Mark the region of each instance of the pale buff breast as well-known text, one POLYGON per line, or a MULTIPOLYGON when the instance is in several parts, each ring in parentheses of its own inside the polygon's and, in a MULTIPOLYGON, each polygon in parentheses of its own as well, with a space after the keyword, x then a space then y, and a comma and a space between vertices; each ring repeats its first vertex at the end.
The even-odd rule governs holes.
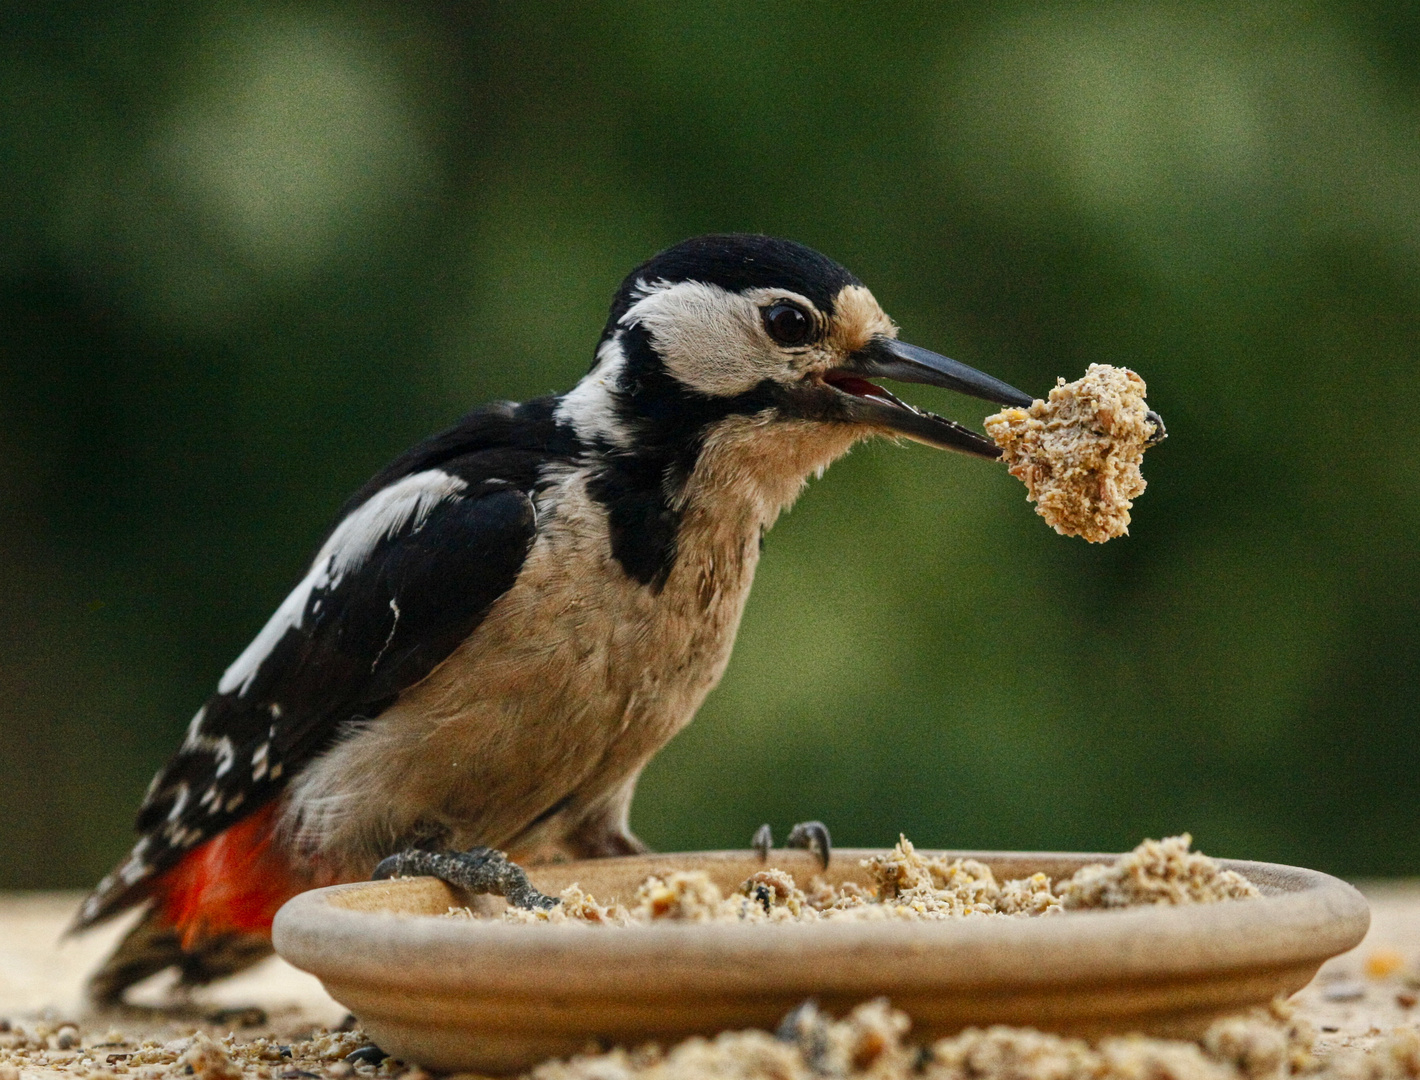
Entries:
POLYGON ((685 493, 676 562, 660 593, 628 577, 611 555, 604 509, 587 495, 588 469, 567 469, 538 500, 539 535, 514 587, 497 601, 480 627, 445 662, 380 716, 312 763, 292 784, 283 819, 301 846, 358 873, 419 835, 437 835, 450 846, 544 847, 610 802, 624 802, 643 764, 690 719, 725 669, 758 559, 760 534, 796 496, 808 475, 845 451, 855 438, 851 430, 775 422, 776 468, 765 469, 764 420, 736 417, 711 436, 685 493), (563 810, 530 830, 530 824, 559 803, 563 810))

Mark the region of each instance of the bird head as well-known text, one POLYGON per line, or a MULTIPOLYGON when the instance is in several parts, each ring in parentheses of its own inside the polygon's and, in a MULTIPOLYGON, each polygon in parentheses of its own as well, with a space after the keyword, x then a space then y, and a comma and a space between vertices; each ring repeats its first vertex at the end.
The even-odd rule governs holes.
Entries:
POLYGON ((731 416, 760 416, 765 437, 772 438, 776 420, 827 426, 851 441, 876 434, 901 436, 937 447, 994 459, 1000 453, 991 440, 959 424, 907 404, 872 380, 889 379, 945 387, 1001 405, 1030 406, 1031 396, 960 362, 899 340, 897 328, 864 284, 836 262, 798 243, 757 235, 711 235, 688 240, 660 253, 628 274, 614 300, 591 372, 569 402, 569 412, 588 429, 582 432, 627 449, 682 441, 731 416))

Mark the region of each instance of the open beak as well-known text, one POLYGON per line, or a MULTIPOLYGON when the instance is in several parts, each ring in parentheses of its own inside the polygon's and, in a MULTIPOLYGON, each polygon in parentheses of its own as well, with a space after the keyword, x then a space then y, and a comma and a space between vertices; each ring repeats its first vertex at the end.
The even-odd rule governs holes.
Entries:
POLYGON ((1034 402, 1031 396, 996 378, 939 354, 885 336, 875 336, 868 344, 851 355, 848 364, 825 373, 823 380, 847 399, 844 409, 854 421, 880 426, 924 444, 993 459, 1000 456, 1000 451, 990 439, 949 419, 913 407, 870 381, 876 377, 943 387, 1003 405, 1027 408, 1034 402))

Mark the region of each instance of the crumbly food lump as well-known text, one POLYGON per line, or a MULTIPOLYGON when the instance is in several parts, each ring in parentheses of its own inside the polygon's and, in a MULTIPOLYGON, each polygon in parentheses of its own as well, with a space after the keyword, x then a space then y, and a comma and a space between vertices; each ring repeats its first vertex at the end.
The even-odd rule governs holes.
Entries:
POLYGON ((1146 488, 1140 469, 1144 451, 1158 433, 1145 405, 1146 383, 1133 370, 1092 363, 1083 378, 1068 384, 1061 378, 1046 400, 1036 400, 1028 409, 1008 408, 985 419, 985 429, 998 446, 1011 474, 1026 483, 1028 499, 1036 503, 1036 512, 1059 533, 1097 543, 1128 533, 1132 503, 1146 488))
MULTIPOLYGON (((1065 910, 1102 909, 1151 904, 1207 903, 1260 896, 1258 889, 1238 873, 1220 867, 1214 859, 1191 850, 1191 836, 1184 834, 1159 841, 1147 840, 1112 863, 1088 865, 1058 884, 1042 873, 998 883, 990 867, 976 860, 923 854, 904 836, 890 852, 863 860, 871 884, 830 883, 817 876, 803 885, 783 869, 768 867, 750 876, 727 897, 704 871, 682 871, 646 878, 629 904, 602 903, 575 884, 562 892, 560 904, 548 910, 507 909, 500 917, 509 922, 631 926, 661 921, 735 921, 770 923, 852 920, 941 920, 971 916, 1006 917, 1048 916, 1065 910)), ((468 908, 451 908, 449 917, 476 918, 468 908)))
POLYGON ((1239 1080, 1420 1080, 1420 1030, 1399 1026, 1369 1050, 1347 1049, 1319 1058, 1314 1027, 1280 999, 1270 1006, 1216 1021, 1198 1042, 1131 1035, 1115 1036, 1089 1042, 1030 1029, 999 1026, 971 1029, 922 1047, 908 1042, 909 1020, 883 1000, 867 1002, 836 1022, 808 1003, 787 1016, 776 1034, 760 1031, 726 1032, 712 1039, 692 1038, 666 1050, 652 1044, 631 1050, 622 1048, 544 1063, 533 1070, 528 1080, 811 1080, 834 1076, 848 1080, 1239 1080))

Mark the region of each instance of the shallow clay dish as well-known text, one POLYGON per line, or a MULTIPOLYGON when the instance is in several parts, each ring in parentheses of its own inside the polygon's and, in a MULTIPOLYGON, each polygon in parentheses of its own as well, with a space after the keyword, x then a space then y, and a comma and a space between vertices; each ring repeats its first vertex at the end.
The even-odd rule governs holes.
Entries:
MULTIPOLYGON (((515 1071, 548 1057, 580 1052, 591 1039, 631 1045, 751 1027, 773 1028, 785 1013, 810 996, 835 1015, 880 994, 911 1016, 917 1039, 932 1039, 972 1025, 1007 1023, 1089 1035, 1113 1030, 1194 1036, 1215 1016, 1300 990, 1324 960, 1359 943, 1369 925, 1368 905, 1352 886, 1320 872, 1274 864, 1219 860, 1260 886, 1264 898, 1203 905, 1078 912, 1035 918, 970 917, 946 921, 839 921, 806 924, 660 923, 631 927, 507 924, 500 921, 433 918, 470 899, 432 877, 361 883, 310 891, 291 900, 275 917, 274 946, 289 962, 317 976, 381 1047, 398 1058, 442 1070, 515 1071)), ((681 869, 704 869, 727 893, 763 865, 753 852, 709 852, 631 857, 549 865, 528 871, 535 885, 551 895, 576 882, 602 901, 629 900, 645 877, 681 869)), ((981 859, 1001 880, 1043 871, 1057 880, 1106 855, 944 852, 981 859)), ((837 848, 827 878, 868 882, 858 861, 876 851, 837 848)), ((806 882, 817 866, 806 852, 775 851, 768 861, 806 882)))

